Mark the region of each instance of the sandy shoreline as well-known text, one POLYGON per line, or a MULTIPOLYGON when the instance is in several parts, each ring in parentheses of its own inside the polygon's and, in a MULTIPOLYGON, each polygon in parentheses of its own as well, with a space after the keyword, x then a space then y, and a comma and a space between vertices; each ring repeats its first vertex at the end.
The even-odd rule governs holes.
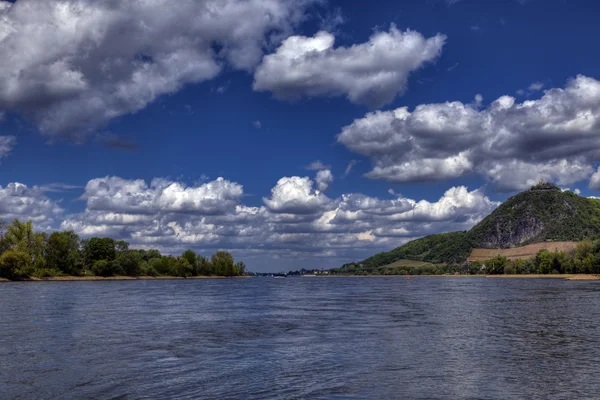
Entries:
POLYGON ((146 276, 135 277, 123 276, 110 277, 88 276, 79 277, 77 276, 60 276, 56 277, 36 278, 31 278, 20 280, 9 280, 4 278, 0 278, 0 282, 49 282, 82 281, 108 281, 153 280, 183 280, 206 279, 228 279, 251 278, 248 276, 224 277, 220 276, 208 276, 182 277, 162 276, 158 277, 146 276))

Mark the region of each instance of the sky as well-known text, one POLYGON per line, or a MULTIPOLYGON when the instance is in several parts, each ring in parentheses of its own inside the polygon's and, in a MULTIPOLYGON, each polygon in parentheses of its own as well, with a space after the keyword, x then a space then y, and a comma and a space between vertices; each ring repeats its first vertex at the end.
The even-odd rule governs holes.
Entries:
POLYGON ((506 199, 543 179, 586 197, 600 195, 600 56, 598 48, 600 4, 596 1, 484 0, 341 1, 329 0, 139 0, 133 1, 49 0, 0 1, 0 219, 32 219, 38 230, 73 230, 82 237, 103 236, 126 240, 135 248, 156 248, 167 254, 179 254, 189 248, 205 256, 226 249, 256 272, 338 267, 428 234, 469 229, 506 199))

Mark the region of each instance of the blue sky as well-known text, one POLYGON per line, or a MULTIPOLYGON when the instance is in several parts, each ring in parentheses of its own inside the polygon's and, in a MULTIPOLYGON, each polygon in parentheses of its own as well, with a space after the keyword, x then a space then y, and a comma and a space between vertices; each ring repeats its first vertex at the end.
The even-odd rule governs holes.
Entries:
POLYGON ((0 1, 0 58, 9 61, 0 66, 0 215, 5 218, 33 218, 39 229, 72 229, 82 236, 104 235, 130 241, 135 247, 156 247, 173 255, 189 248, 208 255, 216 249, 226 249, 258 271, 337 266, 398 245, 427 233, 468 229, 509 196, 543 178, 591 197, 600 186, 600 174, 596 175, 600 153, 600 56, 597 49, 599 4, 591 1, 397 1, 393 2, 256 0, 248 1, 152 1, 105 6, 89 1, 19 0, 14 3, 0 1))

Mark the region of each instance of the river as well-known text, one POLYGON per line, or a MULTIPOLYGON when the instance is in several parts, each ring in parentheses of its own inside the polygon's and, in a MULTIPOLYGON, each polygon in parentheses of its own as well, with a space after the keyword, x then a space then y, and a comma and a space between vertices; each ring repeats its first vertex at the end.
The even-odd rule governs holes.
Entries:
POLYGON ((5 399, 464 399, 569 399, 600 398, 600 282, 550 279, 503 279, 414 277, 409 281, 401 277, 379 278, 263 278, 219 280, 0 283, 0 398, 5 399))

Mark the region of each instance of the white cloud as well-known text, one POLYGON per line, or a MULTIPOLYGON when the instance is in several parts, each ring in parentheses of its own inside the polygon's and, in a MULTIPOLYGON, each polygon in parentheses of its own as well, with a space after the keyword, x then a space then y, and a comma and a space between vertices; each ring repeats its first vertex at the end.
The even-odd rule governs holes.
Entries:
POLYGON ((326 169, 328 170, 321 170, 317 172, 316 176, 315 181, 319 190, 319 191, 323 192, 327 190, 327 189, 331 184, 334 180, 333 174, 332 174, 330 170, 326 169))
POLYGON ((538 82, 533 82, 528 88, 529 91, 537 91, 541 90, 545 86, 544 83, 538 82))
POLYGON ((253 122, 253 126, 257 129, 261 129, 262 127, 262 125, 260 121, 257 120, 253 122))
POLYGON ((331 165, 327 164, 325 164, 319 160, 318 160, 311 163, 307 166, 306 167, 307 170, 321 170, 330 169, 331 167, 331 165))
POLYGON ((13 136, 0 136, 0 159, 4 158, 5 157, 11 152, 14 147, 16 143, 16 138, 13 136))
POLYGON ((600 81, 580 75, 568 82, 564 89, 557 88, 546 90, 540 99, 517 103, 513 97, 503 95, 486 108, 480 109, 481 97, 473 104, 454 102, 418 105, 412 112, 405 107, 390 111, 372 111, 343 129, 337 139, 351 150, 371 158, 374 165, 367 177, 398 182, 408 182, 456 178, 475 172, 491 180, 498 189, 509 191, 522 189, 542 178, 564 185, 588 178, 593 171, 591 165, 600 158, 600 81))
POLYGON ((594 173, 591 176, 589 182, 589 188, 596 190, 600 190, 600 168, 598 168, 598 170, 594 173))
POLYGON ((360 162, 359 160, 351 160, 346 167, 345 171, 344 172, 344 177, 347 177, 350 173, 354 167, 354 166, 360 162))
POLYGON ((264 198, 263 200, 269 211, 277 213, 302 214, 313 214, 322 211, 323 207, 328 204, 330 200, 323 194, 313 188, 313 181, 306 177, 294 177, 281 178, 271 192, 271 198, 264 198))
MULTIPOLYGON (((351 192, 336 198, 329 198, 314 188, 315 182, 305 177, 286 177, 279 180, 262 206, 248 206, 239 202, 232 207, 222 207, 222 213, 206 213, 205 207, 199 207, 211 192, 213 198, 226 198, 223 193, 242 185, 224 180, 213 181, 206 186, 186 188, 177 183, 155 178, 149 186, 142 180, 129 180, 117 177, 93 179, 86 186, 84 198, 87 202, 85 212, 68 215, 61 225, 61 229, 72 229, 83 237, 96 236, 108 236, 129 241, 133 247, 156 248, 168 253, 179 253, 188 248, 207 254, 217 249, 231 249, 236 256, 250 261, 258 259, 263 266, 266 257, 281 256, 290 261, 298 259, 313 260, 330 255, 326 260, 329 266, 336 266, 348 261, 364 257, 381 250, 393 248, 408 240, 431 233, 468 229, 495 208, 499 204, 488 199, 481 190, 470 191, 463 187, 450 188, 437 201, 417 200, 397 195, 392 199, 382 199, 351 192), (173 199, 164 193, 169 186, 177 194, 173 199)), ((53 215, 52 208, 47 209, 39 215, 53 215)), ((233 198, 238 198, 239 191, 234 190, 233 198)), ((37 205, 29 210, 43 210, 37 205)))
POLYGON ((0 219, 9 222, 16 218, 27 220, 32 219, 38 229, 50 229, 55 219, 61 215, 63 210, 56 202, 45 196, 44 192, 35 186, 30 188, 26 185, 17 182, 10 183, 4 188, 0 187, 0 219))
POLYGON ((87 200, 88 209, 95 211, 109 211, 131 213, 154 213, 161 211, 210 215, 224 214, 235 208, 243 194, 243 189, 241 185, 221 178, 198 186, 186 187, 183 183, 169 181, 161 178, 154 179, 149 186, 142 180, 129 180, 118 177, 105 177, 91 180, 86 186, 82 198, 87 200))
POLYGON ((276 43, 291 32, 292 27, 303 18, 305 9, 314 0, 181 0, 170 2, 149 0, 145 1, 41 0, 19 0, 15 4, 0 2, 0 57, 3 61, 0 67, 0 109, 15 111, 31 119, 45 135, 76 138, 105 124, 113 118, 141 110, 160 95, 176 92, 187 84, 213 79, 226 65, 235 69, 252 70, 262 58, 264 47, 276 43))
POLYGON ((535 82, 531 84, 530 84, 527 89, 520 89, 516 91, 517 95, 522 96, 530 96, 536 92, 540 91, 541 90, 545 87, 545 84, 541 82, 535 82))
POLYGON ((314 37, 292 36, 284 40, 276 52, 265 56, 254 74, 254 91, 270 91, 278 99, 296 99, 304 97, 345 95, 351 102, 376 107, 389 103, 398 95, 405 91, 409 74, 429 62, 435 61, 441 53, 446 37, 440 34, 427 39, 418 32, 408 30, 402 33, 393 24, 388 32, 377 32, 372 35, 368 42, 347 47, 334 47, 335 38, 332 34, 324 31, 318 32, 314 37))

